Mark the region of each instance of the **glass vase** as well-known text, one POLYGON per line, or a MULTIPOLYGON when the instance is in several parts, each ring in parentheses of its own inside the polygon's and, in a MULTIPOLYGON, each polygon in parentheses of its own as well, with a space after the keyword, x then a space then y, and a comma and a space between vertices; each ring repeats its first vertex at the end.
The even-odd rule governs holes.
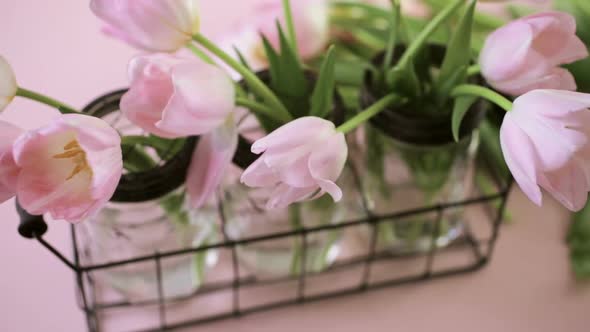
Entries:
MULTIPOLYGON (((474 183, 475 156, 479 145, 478 133, 474 132, 457 143, 449 143, 437 146, 428 146, 404 142, 392 138, 382 133, 377 128, 369 127, 365 129, 366 145, 363 163, 362 190, 370 211, 377 216, 385 216, 407 211, 420 209, 451 202, 461 202, 468 198, 474 183)), ((382 220, 377 227, 377 250, 395 253, 425 252, 431 248, 433 239, 436 246, 445 247, 462 235, 464 211, 461 207, 445 210, 438 226, 438 236, 434 237, 438 216, 434 213, 415 214, 410 217, 382 220)), ((369 232, 366 228, 363 232, 363 237, 368 240, 369 232)))
MULTIPOLYGON (((222 190, 223 202, 223 213, 226 225, 226 232, 232 240, 248 240, 276 234, 286 234, 304 228, 308 229, 340 222, 343 216, 343 210, 340 204, 334 203, 328 194, 316 200, 295 204, 287 208, 267 210, 265 206, 271 193, 270 189, 261 189, 249 188, 236 181, 229 181, 222 190)), ((306 237, 306 244, 304 248, 302 235, 290 235, 239 245, 237 249, 240 262, 245 268, 256 276, 265 277, 298 276, 304 267, 306 273, 314 273, 323 271, 333 263, 339 255, 342 232, 338 230, 326 230, 328 231, 309 232, 306 237)))
MULTIPOLYGON (((84 235, 86 263, 99 264, 120 261, 167 252, 202 246, 214 243, 217 238, 216 224, 219 218, 215 206, 204 207, 197 211, 189 209, 182 190, 157 199, 144 202, 126 203, 111 202, 96 215, 78 226, 84 235)), ((216 251, 205 251, 196 253, 160 259, 162 292, 165 300, 184 297, 193 294, 203 282, 207 272, 217 261, 216 251)), ((151 259, 143 262, 127 264, 94 272, 98 281, 108 284, 126 299, 132 302, 148 301, 158 299, 159 285, 155 260, 151 259)))
MULTIPOLYGON (((410 99, 400 105, 388 108, 371 119, 367 125, 357 133, 357 141, 362 150, 356 160, 362 172, 361 185, 365 201, 370 212, 377 216, 390 216, 397 213, 420 210, 441 204, 462 202, 470 196, 474 181, 475 158, 479 145, 478 127, 485 114, 486 103, 477 102, 468 110, 460 128, 458 142, 452 136, 452 100, 434 96, 426 97, 410 99)), ((436 213, 422 213, 402 218, 386 218, 377 225, 377 250, 395 253, 410 253, 427 251, 434 245, 441 247, 447 246, 462 235, 464 210, 459 207, 445 210, 440 219, 436 213)), ((361 94, 361 106, 366 107, 372 105, 386 93, 373 87, 372 73, 367 71, 361 94)), ((436 66, 441 64, 445 52, 444 45, 429 45, 426 52, 436 66)), ((361 234, 368 241, 370 232, 366 228, 361 234)), ((375 58, 374 63, 381 64, 383 60, 382 54, 375 58)), ((400 46, 397 55, 402 54, 404 47, 400 46)))
POLYGON ((101 285, 110 286, 126 300, 134 303, 158 300, 161 292, 164 301, 191 295, 203 282, 207 271, 216 261, 216 251, 204 251, 171 257, 163 257, 158 261, 152 255, 198 247, 212 243, 217 239, 219 215, 216 204, 209 204, 197 210, 190 208, 185 193, 184 185, 198 137, 175 140, 167 140, 150 135, 128 121, 119 111, 119 104, 125 89, 101 96, 86 107, 83 112, 102 118, 128 138, 135 138, 123 142, 122 147, 125 169, 111 201, 98 213, 78 225, 76 231, 80 233, 83 246, 81 258, 83 266, 113 264, 111 268, 99 269, 91 273, 94 279, 101 285), (116 264, 143 257, 148 259, 122 264, 116 264), (147 139, 155 145, 142 145, 147 139))

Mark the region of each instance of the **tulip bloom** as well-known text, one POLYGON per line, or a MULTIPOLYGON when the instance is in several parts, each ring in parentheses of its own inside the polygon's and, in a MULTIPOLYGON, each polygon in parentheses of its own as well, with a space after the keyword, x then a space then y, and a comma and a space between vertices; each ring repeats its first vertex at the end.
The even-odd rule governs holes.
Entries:
POLYGON ((303 117, 284 125, 265 137, 256 141, 252 147, 252 152, 256 154, 262 154, 259 159, 243 172, 241 180, 246 186, 258 188, 274 188, 266 208, 284 208, 293 203, 316 198, 326 193, 330 194, 335 202, 342 199, 342 191, 335 182, 343 171, 348 152, 344 134, 337 132, 332 122, 316 117, 303 117))
MULTIPOLYGON (((296 34, 299 54, 304 58, 310 58, 316 56, 325 49, 329 39, 329 24, 328 5, 326 0, 295 0, 290 2, 293 16, 293 22, 296 34)), ((265 36, 276 49, 280 49, 280 44, 279 33, 276 24, 278 19, 286 33, 286 22, 284 16, 284 9, 280 0, 272 0, 261 4, 255 9, 258 19, 258 31, 265 36)))
POLYGON ((14 141, 22 134, 23 130, 9 123, 0 120, 0 204, 15 196, 16 190, 16 179, 19 173, 19 169, 14 160, 12 148, 14 141))
POLYGON ((512 111, 507 113, 501 128, 500 136, 503 153, 507 164, 517 182, 526 195, 537 205, 542 205, 542 195, 540 187, 544 189, 570 210, 578 211, 584 207, 590 190, 590 111, 590 94, 558 90, 536 90, 525 94, 515 100, 512 111))
POLYGON ((92 215, 105 205, 113 195, 122 174, 122 154, 119 134, 103 120, 85 115, 70 114, 61 116, 51 123, 41 128, 24 133, 14 142, 12 150, 15 164, 18 168, 18 177, 16 177, 15 192, 21 206, 28 212, 34 215, 49 213, 54 219, 62 219, 72 222, 78 222, 92 215))
POLYGON ((155 52, 173 52, 185 46, 198 31, 199 27, 199 21, 197 7, 198 0, 92 0, 90 6, 95 15, 101 19, 107 24, 104 30, 107 34, 122 40, 139 49, 155 52))
MULTIPOLYGON (((285 33, 287 33, 287 28, 284 16, 284 11, 281 0, 268 0, 256 6, 251 15, 246 15, 247 20, 237 25, 232 34, 221 43, 228 52, 232 54, 234 46, 240 51, 254 70, 258 70, 266 68, 268 64, 260 35, 264 35, 275 49, 280 49, 280 40, 276 22, 279 21, 285 33)), ((302 58, 307 59, 317 56, 325 49, 329 41, 329 17, 327 0, 291 0, 294 27, 297 38, 298 51, 302 58)))
POLYGON ((480 62, 483 75, 491 86, 500 91, 512 95, 517 96, 535 89, 549 89, 576 90, 576 84, 572 74, 559 66, 563 64, 568 64, 587 57, 588 53, 586 46, 575 34, 576 30, 576 23, 574 18, 569 14, 558 12, 547 12, 529 16, 514 21, 492 33, 486 41, 480 57, 480 62))
POLYGON ((205 134, 220 126, 232 112, 235 106, 235 87, 230 77, 221 69, 196 59, 184 59, 177 56, 165 54, 154 54, 156 55, 138 56, 131 60, 129 67, 129 73, 131 84, 129 91, 123 96, 120 106, 122 111, 129 120, 141 128, 153 134, 167 138, 175 138, 205 134))
POLYGON ((0 111, 2 111, 12 100, 15 96, 17 92, 18 88, 15 76, 13 71, 11 67, 5 59, 0 55, 0 111))
POLYGON ((192 208, 201 208, 213 194, 220 184, 226 171, 231 164, 238 145, 238 131, 233 116, 229 116, 224 124, 211 132, 201 137, 193 155, 186 182, 187 191, 192 208))

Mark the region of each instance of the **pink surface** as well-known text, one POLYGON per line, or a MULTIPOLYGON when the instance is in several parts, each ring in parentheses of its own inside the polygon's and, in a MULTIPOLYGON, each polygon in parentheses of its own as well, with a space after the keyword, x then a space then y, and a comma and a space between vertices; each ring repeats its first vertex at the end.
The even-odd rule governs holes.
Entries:
MULTIPOLYGON (((324 331, 328 330, 351 331, 533 331, 537 332, 574 331, 589 331, 590 288, 575 283, 569 271, 564 236, 566 225, 566 213, 551 201, 544 209, 536 209, 518 193, 513 195, 511 204, 516 224, 504 228, 492 264, 481 272, 424 284, 384 290, 363 295, 281 310, 194 329, 201 331, 324 331)), ((80 107, 97 95, 126 85, 126 63, 135 51, 123 44, 105 37, 98 32, 99 24, 87 9, 88 1, 72 0, 40 1, 36 0, 2 1, 0 5, 0 52, 14 65, 20 85, 44 92, 80 107)), ((11 202, 0 206, 0 295, 0 331, 59 331, 85 331, 84 317, 75 305, 73 277, 69 270, 36 243, 20 238, 16 231, 17 220, 11 202)), ((240 15, 251 1, 241 0, 208 0, 203 7, 203 21, 208 33, 218 33, 240 15)), ((0 118, 34 125, 50 115, 49 110, 29 102, 18 100, 0 118)), ((51 223, 48 239, 66 252, 70 250, 67 224, 51 223)))

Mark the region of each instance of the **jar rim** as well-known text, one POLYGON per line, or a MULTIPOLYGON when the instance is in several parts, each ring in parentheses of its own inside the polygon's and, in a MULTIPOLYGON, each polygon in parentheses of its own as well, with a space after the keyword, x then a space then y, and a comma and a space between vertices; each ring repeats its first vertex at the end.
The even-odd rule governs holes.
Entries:
MULTIPOLYGON (((415 112, 408 103, 396 108, 388 108, 374 117, 369 121, 371 125, 390 137, 404 143, 414 145, 435 147, 456 143, 452 134, 452 112, 429 113, 415 112)), ((470 136, 479 125, 486 112, 485 103, 476 102, 467 113, 461 127, 460 134, 461 139, 470 136)), ((362 106, 369 106, 376 102, 379 97, 372 87, 373 73, 368 69, 364 76, 360 99, 362 106)), ((428 44, 429 51, 438 65, 442 64, 446 47, 439 44, 428 44)), ((384 51, 373 57, 372 64, 379 64, 383 62, 384 51)), ((405 45, 397 45, 395 54, 398 55, 393 61, 399 60, 399 56, 405 50, 405 45)), ((478 76, 477 81, 483 81, 478 76)))

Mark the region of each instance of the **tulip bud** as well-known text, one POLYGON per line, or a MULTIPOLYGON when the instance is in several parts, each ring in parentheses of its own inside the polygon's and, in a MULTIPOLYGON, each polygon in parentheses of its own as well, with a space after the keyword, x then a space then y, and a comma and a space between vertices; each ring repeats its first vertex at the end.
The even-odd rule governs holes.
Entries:
POLYGON ((15 76, 13 70, 4 57, 0 56, 0 111, 6 108, 6 107, 12 100, 15 96, 17 92, 18 88, 15 76))

